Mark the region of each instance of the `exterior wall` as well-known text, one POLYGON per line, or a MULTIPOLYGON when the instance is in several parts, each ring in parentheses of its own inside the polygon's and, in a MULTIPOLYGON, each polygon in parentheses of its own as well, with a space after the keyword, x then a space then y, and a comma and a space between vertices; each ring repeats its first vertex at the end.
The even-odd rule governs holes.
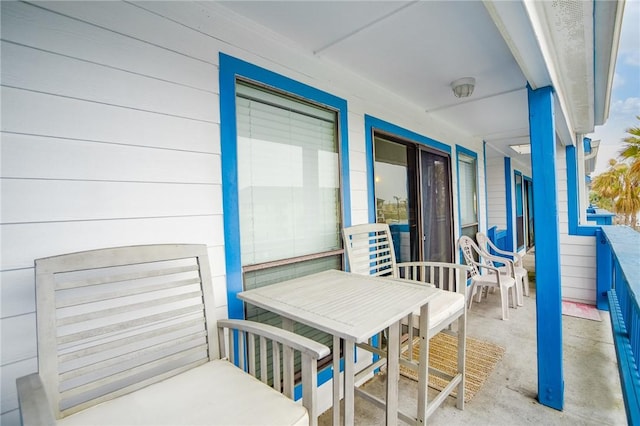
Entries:
MULTIPOLYGON (((257 28, 213 4, 157 3, 73 2, 29 4, 2 1, 2 225, 1 296, 2 357, 1 362, 2 391, 0 424, 19 424, 14 379, 37 370, 33 259, 74 251, 111 246, 168 242, 205 243, 209 248, 219 318, 227 315, 221 188, 218 71, 218 53, 224 52, 348 100, 348 121, 352 223, 365 223, 368 217, 367 166, 365 153, 364 114, 369 114, 452 146, 459 144, 478 153, 480 200, 484 199, 482 142, 464 135, 426 115, 423 108, 409 104, 358 77, 280 42, 274 34, 257 28)), ((456 172, 452 154, 454 189, 456 172)), ((454 194, 454 212, 458 212, 454 194)), ((485 211, 481 200, 480 214, 485 211)))
POLYGON ((595 237, 591 236, 569 235, 568 199, 567 180, 566 153, 565 147, 559 146, 557 150, 558 196, 559 209, 560 239, 562 298, 568 300, 595 305, 596 301, 596 246, 595 237))
POLYGON ((507 225, 506 207, 506 191, 504 167, 504 154, 494 150, 487 146, 486 154, 487 194, 486 198, 488 207, 487 228, 496 226, 500 229, 506 229, 507 225))

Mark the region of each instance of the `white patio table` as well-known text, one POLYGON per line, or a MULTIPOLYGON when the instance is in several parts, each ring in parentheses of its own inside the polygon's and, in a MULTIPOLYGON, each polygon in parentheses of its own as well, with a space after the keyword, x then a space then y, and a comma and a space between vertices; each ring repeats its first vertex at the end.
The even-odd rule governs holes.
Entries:
POLYGON ((354 423, 354 396, 356 392, 375 404, 386 408, 386 424, 392 425, 397 423, 398 415, 407 423, 426 424, 427 394, 428 338, 421 338, 418 378, 418 416, 410 416, 398 410, 398 392, 400 345, 400 320, 420 308, 420 334, 428 329, 428 302, 442 290, 386 278, 365 276, 336 270, 330 270, 239 293, 238 297, 247 302, 283 316, 283 328, 293 330, 294 322, 299 322, 333 335, 333 424, 340 424, 340 343, 343 342, 344 372, 344 423, 350 425, 354 423), (386 401, 355 388, 355 345, 367 342, 369 338, 388 328, 387 361, 387 378, 386 401))

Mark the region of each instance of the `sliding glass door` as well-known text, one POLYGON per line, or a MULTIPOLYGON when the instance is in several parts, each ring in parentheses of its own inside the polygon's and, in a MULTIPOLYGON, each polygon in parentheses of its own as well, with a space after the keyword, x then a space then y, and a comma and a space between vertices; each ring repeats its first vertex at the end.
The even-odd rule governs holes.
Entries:
POLYGON ((394 242, 395 252, 398 262, 422 260, 450 262, 453 258, 452 240, 451 183, 450 158, 448 154, 429 149, 419 144, 375 132, 374 137, 374 165, 376 208, 377 222, 389 224, 394 242))

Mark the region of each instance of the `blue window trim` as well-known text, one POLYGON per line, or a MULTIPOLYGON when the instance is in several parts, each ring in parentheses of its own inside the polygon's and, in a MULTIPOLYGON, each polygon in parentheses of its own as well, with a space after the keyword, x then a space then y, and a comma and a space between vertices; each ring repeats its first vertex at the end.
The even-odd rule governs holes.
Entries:
POLYGON ((513 180, 512 178, 511 157, 504 157, 505 186, 506 198, 506 242, 505 251, 513 251, 514 243, 513 216, 513 201, 512 190, 513 180))
POLYGON ((242 289, 242 267, 240 245, 240 233, 238 195, 237 141, 236 112, 236 78, 240 77, 327 106, 338 113, 338 126, 340 149, 340 161, 343 219, 344 226, 350 226, 351 220, 347 111, 347 102, 343 99, 276 73, 225 54, 220 52, 219 60, 220 118, 223 213, 228 309, 229 318, 243 319, 244 315, 243 303, 236 296, 242 289))
POLYGON ((581 183, 578 175, 576 147, 571 145, 565 148, 566 158, 567 182, 568 204, 569 235, 590 236, 596 236, 596 230, 601 228, 597 226, 579 225, 579 194, 578 185, 581 183))
MULTIPOLYGON (((478 155, 476 152, 456 144, 456 169, 457 189, 458 211, 458 227, 459 235, 462 235, 461 205, 460 198, 461 191, 460 190, 460 179, 459 170, 460 154, 465 155, 474 159, 476 163, 476 205, 478 202, 479 189, 478 162, 478 155)), ((479 210, 477 204, 476 206, 477 214, 478 230, 480 230, 480 223, 479 210)))
POLYGON ((375 188, 373 145, 373 136, 374 130, 379 130, 395 136, 433 148, 444 152, 451 155, 451 147, 445 144, 383 120, 365 114, 365 147, 366 161, 368 169, 367 175, 368 205, 368 218, 370 223, 376 223, 376 217, 375 188))

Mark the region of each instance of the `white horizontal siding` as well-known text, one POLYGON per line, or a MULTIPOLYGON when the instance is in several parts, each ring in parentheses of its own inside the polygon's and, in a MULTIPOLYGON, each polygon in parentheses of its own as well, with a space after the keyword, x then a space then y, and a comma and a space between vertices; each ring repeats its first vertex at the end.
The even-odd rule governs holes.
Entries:
MULTIPOLYGON (((15 378, 37 370, 33 262, 36 258, 99 247, 166 242, 204 243, 210 246, 217 304, 217 315, 226 316, 226 287, 224 277, 224 241, 222 219, 217 51, 209 51, 210 61, 121 33, 33 5, 4 1, 2 5, 2 210, 1 314, 2 338, 2 424, 18 424, 15 378)), ((182 39, 183 45, 207 37, 127 4, 78 5, 57 5, 75 10, 112 12, 133 29, 135 18, 127 17, 121 11, 139 11, 155 23, 156 37, 164 37, 163 24, 175 32, 192 34, 191 41, 182 39)))
POLYGON ((3 318, 11 317, 35 312, 35 294, 34 271, 32 267, 22 269, 1 271, 0 273, 0 306, 0 317, 3 318))
POLYGON ((3 225, 2 246, 2 269, 7 270, 32 267, 34 259, 70 252, 123 245, 171 243, 204 243, 212 246, 223 245, 223 235, 222 216, 205 216, 108 220, 31 223, 3 225))
POLYGON ((113 164, 119 164, 118 181, 123 182, 193 183, 204 185, 221 183, 220 156, 216 154, 165 149, 150 149, 146 147, 108 143, 96 143, 84 141, 18 134, 4 134, 2 140, 2 173, 4 177, 38 179, 105 181, 114 179, 113 164))
MULTIPOLYGON (((410 105, 392 93, 287 44, 280 43, 278 36, 244 21, 216 4, 172 2, 40 2, 33 4, 2 1, 2 69, 2 160, 1 261, 2 391, 1 424, 18 425, 15 378, 37 370, 36 353, 33 263, 36 258, 83 250, 124 245, 179 242, 208 244, 211 261, 217 317, 227 317, 221 188, 218 65, 220 51, 347 99, 352 223, 362 223, 368 220, 367 167, 365 153, 364 114, 369 114, 454 147, 456 143, 478 152, 481 167, 482 142, 426 115, 422 106, 410 105)), ((480 183, 482 201, 484 188, 480 183)))
POLYGON ((217 59, 208 62, 197 58, 190 58, 179 51, 173 51, 164 47, 166 43, 156 44, 158 48, 150 49, 149 43, 120 33, 95 26, 82 21, 34 7, 23 3, 13 2, 3 7, 2 34, 3 40, 14 42, 93 63, 114 67, 128 72, 147 76, 211 92, 218 93, 218 79, 210 77, 217 71, 217 59), (187 67, 189 72, 183 72, 187 67))
POLYGON ((219 153, 219 124, 199 121, 91 102, 6 87, 2 87, 0 94, 4 104, 12 107, 2 109, 2 128, 4 132, 84 141, 152 147, 199 152, 219 153))
POLYGON ((0 47, 12 60, 2 64, 3 85, 15 88, 23 88, 32 91, 121 107, 211 122, 219 122, 219 115, 217 94, 149 77, 110 67, 14 44, 3 42, 0 47))
POLYGON ((488 218, 487 229, 496 226, 500 229, 506 229, 506 188, 504 176, 504 157, 500 154, 493 150, 487 148, 487 163, 486 167, 487 177, 487 194, 488 218))
POLYGON ((123 219, 157 217, 192 216, 222 215, 221 192, 221 185, 183 184, 143 182, 83 181, 68 180, 4 179, 3 186, 2 218, 4 224, 25 223, 123 219))
POLYGON ((589 304, 596 304, 596 256, 595 237, 569 235, 567 174, 565 148, 559 146, 557 150, 556 169, 558 181, 557 188, 559 222, 560 234, 561 278, 563 299, 589 304))

